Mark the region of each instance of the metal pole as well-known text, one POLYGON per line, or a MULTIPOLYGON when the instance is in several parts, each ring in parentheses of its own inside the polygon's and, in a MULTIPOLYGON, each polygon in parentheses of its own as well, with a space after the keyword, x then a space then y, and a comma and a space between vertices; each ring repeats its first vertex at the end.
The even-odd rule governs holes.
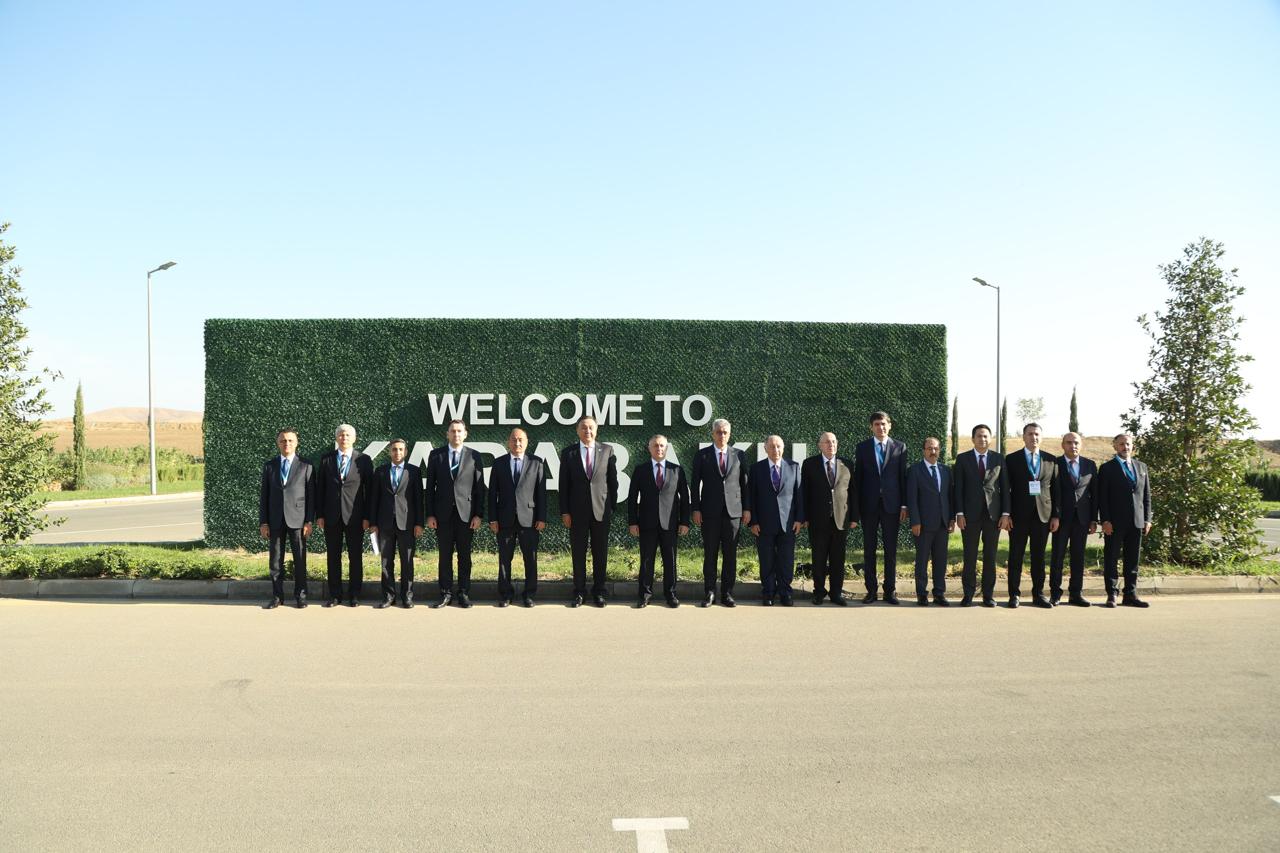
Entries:
POLYGON ((997 337, 996 370, 997 422, 997 446, 999 454, 1003 456, 1005 452, 1005 448, 1003 432, 1003 418, 1001 418, 1001 410, 1002 402, 1001 398, 1000 381, 1001 353, 1000 349, 1001 305, 1001 295, 1000 288, 996 286, 997 296, 997 337))
POLYGON ((154 392, 152 357, 151 306, 151 276, 153 271, 148 271, 147 276, 147 358, 148 380, 148 418, 149 440, 150 480, 150 494, 154 496, 157 492, 156 440, 155 435, 154 392))

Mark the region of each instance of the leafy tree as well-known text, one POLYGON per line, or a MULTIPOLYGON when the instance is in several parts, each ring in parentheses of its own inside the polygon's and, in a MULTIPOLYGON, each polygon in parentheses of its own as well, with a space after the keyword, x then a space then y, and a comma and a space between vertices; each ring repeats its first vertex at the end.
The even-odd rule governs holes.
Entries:
POLYGON ((87 450, 83 404, 82 383, 78 383, 75 398, 73 420, 73 457, 74 461, 73 476, 76 491, 87 488, 87 450))
POLYGON ((1008 404, 1007 397, 1001 402, 999 432, 997 447, 999 453, 1004 453, 1006 449, 1004 445, 1008 438, 1009 433, 1008 426, 1008 404))
POLYGON ((1032 422, 1036 422, 1043 419, 1044 415, 1044 400, 1041 396, 1037 398, 1019 398, 1017 405, 1017 413, 1020 420, 1020 426, 1032 422))
POLYGON ((1171 291, 1164 311, 1137 320, 1152 342, 1148 360, 1151 377, 1133 384, 1136 403, 1123 418, 1126 430, 1134 434, 1141 457, 1151 468, 1154 522, 1147 548, 1152 557, 1173 563, 1198 566, 1231 561, 1254 553, 1259 539, 1255 524, 1260 494, 1245 479, 1254 444, 1243 435, 1258 425, 1241 401, 1249 386, 1241 377, 1241 366, 1253 358, 1238 349, 1240 319, 1235 312, 1234 302, 1245 290, 1235 282, 1237 269, 1225 270, 1218 264, 1225 251, 1222 244, 1203 238, 1186 246, 1180 259, 1159 267, 1171 291))
POLYGON ((1077 393, 1076 387, 1074 385, 1070 405, 1070 409, 1068 430, 1071 432, 1080 433, 1078 418, 1077 393))
MULTIPOLYGON (((36 494, 49 480, 54 436, 40 433, 41 417, 51 409, 41 385, 42 379, 55 377, 48 370, 28 371, 28 360, 32 351, 24 345, 29 332, 18 316, 28 306, 20 285, 21 268, 12 264, 17 250, 0 239, 0 545, 9 545, 23 540, 50 523, 38 511, 46 502, 36 494)), ((0 235, 7 231, 9 223, 1 223, 0 235)))
POLYGON ((953 400, 953 406, 951 414, 951 419, 949 440, 950 444, 950 458, 954 461, 958 456, 959 429, 958 426, 958 395, 953 400))

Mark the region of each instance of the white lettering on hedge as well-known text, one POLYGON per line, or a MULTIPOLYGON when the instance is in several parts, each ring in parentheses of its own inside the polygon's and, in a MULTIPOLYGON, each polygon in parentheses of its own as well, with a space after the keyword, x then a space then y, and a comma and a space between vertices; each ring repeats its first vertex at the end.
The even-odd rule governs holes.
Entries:
POLYGON ((711 420, 712 414, 712 408, 710 400, 706 396, 699 394, 695 394, 685 399, 682 409, 682 414, 686 423, 691 426, 702 426, 711 420), (698 403, 703 407, 702 415, 696 419, 691 414, 693 404, 698 403))
POLYGON ((598 425, 610 424, 614 422, 614 413, 616 405, 616 395, 604 395, 603 399, 592 393, 587 398, 585 409, 586 415, 595 419, 598 425))
POLYGON ((563 393, 557 397, 552 405, 553 414, 557 422, 562 425, 575 425, 582 415, 583 408, 581 399, 575 395, 570 393, 563 393), (573 403, 573 413, 570 417, 563 414, 562 407, 562 403, 566 401, 573 403))
MULTIPOLYGON (((584 414, 595 419, 600 426, 644 426, 643 406, 647 398, 641 394, 580 394, 565 392, 554 397, 548 412, 545 408, 550 398, 543 393, 531 393, 521 400, 518 418, 513 413, 514 399, 505 394, 493 392, 458 394, 427 394, 431 419, 435 424, 443 425, 455 419, 464 419, 471 425, 482 426, 527 424, 533 426, 542 425, 552 418, 561 425, 574 425, 584 414)), ((676 421, 676 404, 680 404, 679 413, 685 423, 691 426, 702 426, 710 422, 714 414, 711 400, 705 395, 656 394, 650 399, 662 409, 662 425, 670 428, 676 421)))
POLYGON ((663 425, 668 427, 672 425, 672 404, 680 400, 680 395, 667 395, 656 395, 654 399, 663 405, 663 425))
POLYGON ((456 400, 454 394, 446 394, 442 395, 430 394, 428 398, 433 422, 437 424, 445 424, 452 420, 462 418, 466 409, 468 394, 463 394, 456 400))
POLYGON ((494 424, 494 419, 492 415, 494 394, 490 393, 472 394, 470 398, 470 424, 488 426, 494 424))
POLYGON ((543 424, 548 420, 549 416, 546 412, 541 412, 535 415, 532 410, 531 404, 535 402, 545 405, 549 399, 544 395, 537 392, 526 397, 522 403, 521 412, 524 422, 532 426, 537 426, 543 424))

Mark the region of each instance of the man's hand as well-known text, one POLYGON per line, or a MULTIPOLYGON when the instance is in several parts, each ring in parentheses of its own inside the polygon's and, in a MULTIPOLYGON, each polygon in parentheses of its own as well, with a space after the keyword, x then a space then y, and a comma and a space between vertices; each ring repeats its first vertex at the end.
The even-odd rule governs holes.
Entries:
POLYGON ((325 520, 322 516, 316 520, 316 525, 322 532, 325 528, 325 520))
POLYGON ((270 530, 268 525, 264 524, 260 526, 260 536, 263 538, 269 538, 270 534, 270 530))
POLYGON ((1011 531, 1012 527, 1012 521, 1010 516, 1004 514, 998 523, 998 528, 1005 531, 1011 531))
POLYGON ((958 527, 961 531, 965 531, 966 524, 965 517, 959 514, 954 520, 954 526, 958 527))
POLYGON ((423 527, 420 525, 415 525, 413 529, 413 534, 415 539, 421 537, 423 533, 423 527))
POLYGON ((312 531, 312 524, 309 522, 305 522, 302 528, 302 534, 304 538, 309 537, 312 531))
POLYGON ((631 536, 635 537, 639 537, 639 526, 634 524, 628 526, 628 531, 631 536))
POLYGON ((859 525, 860 524, 856 521, 852 521, 849 525, 849 529, 856 529, 859 525))
POLYGON ((482 521, 479 516, 473 516, 470 522, 470 529, 474 531, 479 529, 481 525, 482 521))
POLYGON ((563 526, 567 529, 571 529, 571 525, 572 523, 570 514, 562 514, 562 522, 563 526))
POLYGON ((907 508, 901 508, 900 513, 900 523, 904 523, 908 521, 909 517, 909 512, 907 508))
POLYGON ((427 527, 433 530, 438 529, 438 523, 436 517, 430 516, 426 519, 427 523, 427 527))
POLYGON ((760 529, 761 531, 760 525, 756 524, 754 525, 750 525, 750 529, 753 534, 758 537, 760 534, 760 529))
POLYGON ((701 526, 702 522, 702 515, 700 511, 694 511, 692 514, 692 522, 700 526, 701 526))
POLYGON ((378 536, 378 527, 375 525, 366 525, 366 528, 372 536, 378 536))
POLYGON ((1056 533, 1060 526, 1060 519, 1056 518, 1051 518, 1049 525, 1049 533, 1056 533))
POLYGON ((499 529, 498 522, 494 521, 489 522, 489 527, 494 534, 498 533, 499 529))
POLYGON ((793 523, 792 528, 793 532, 798 534, 805 524, 797 521, 793 523))
POLYGON ((919 537, 922 529, 922 524, 915 524, 910 526, 911 532, 913 536, 919 537))
POLYGON ((948 524, 948 534, 953 533, 956 528, 956 523, 954 520, 948 524))
POLYGON ((1114 531, 1114 528, 1111 522, 1102 522, 1102 528, 1103 534, 1107 536, 1113 535, 1114 531))
POLYGON ((750 511, 744 511, 741 520, 741 524, 749 526, 750 524, 751 515, 750 511))
POLYGON ((1088 529, 1088 534, 1091 535, 1095 534, 1098 526, 1096 522, 1090 522, 1088 529))
POLYGON ((370 523, 366 520, 362 520, 362 529, 366 531, 370 530, 370 523))
POLYGON ((678 535, 682 536, 687 534, 689 531, 689 525, 678 525, 678 535))
POLYGON ((546 526, 546 521, 535 521, 534 529, 540 532, 544 530, 546 526))
POLYGON ((1152 524, 1149 522, 1144 525, 1143 532, 1144 536, 1150 533, 1150 531, 1152 528, 1152 524))

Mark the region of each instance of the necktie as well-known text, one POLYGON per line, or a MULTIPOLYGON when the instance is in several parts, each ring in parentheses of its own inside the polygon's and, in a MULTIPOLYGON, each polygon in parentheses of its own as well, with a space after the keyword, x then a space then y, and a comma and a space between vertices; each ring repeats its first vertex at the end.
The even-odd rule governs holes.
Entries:
POLYGON ((940 476, 936 465, 931 465, 930 470, 931 476, 935 483, 935 486, 940 493, 941 491, 940 476))
POLYGON ((1130 463, 1126 460, 1122 460, 1122 467, 1127 478, 1130 482, 1132 484, 1136 482, 1136 478, 1130 466, 1130 463))
POLYGON ((518 485, 521 472, 521 459, 515 458, 513 461, 513 485, 518 485))
POLYGON ((1028 466, 1032 479, 1038 479, 1040 468, 1040 458, 1037 452, 1029 455, 1029 461, 1028 466))
POLYGON ((884 445, 877 441, 876 446, 876 450, 878 466, 878 470, 883 470, 885 459, 884 445))
POLYGON ((286 458, 282 460, 281 467, 281 482, 283 486, 286 483, 288 478, 290 467, 290 460, 286 458))
POLYGON ((345 479, 348 469, 348 460, 346 454, 340 454, 339 460, 340 464, 340 478, 345 479))
POLYGON ((775 492, 780 491, 781 485, 780 469, 775 465, 771 467, 772 471, 771 475, 772 483, 775 492))
POLYGON ((398 490, 401 474, 401 467, 397 465, 398 466, 393 466, 391 471, 393 491, 398 490))
POLYGON ((1079 477, 1078 460, 1072 460, 1070 463, 1070 470, 1073 481, 1078 481, 1079 477))
POLYGON ((718 451, 719 461, 719 467, 722 477, 727 474, 726 456, 724 451, 718 451))
POLYGON ((593 477, 593 448, 584 448, 584 464, 586 476, 589 481, 593 477))
POLYGON ((986 471, 985 460, 985 454, 980 454, 978 457, 978 472, 980 481, 984 480, 986 471))
POLYGON ((450 470, 452 475, 456 478, 459 465, 458 451, 454 450, 451 453, 451 457, 450 470))
POLYGON ((826 463, 826 471, 830 486, 834 489, 835 479, 834 464, 830 459, 826 463))
POLYGON ((664 476, 663 465, 660 463, 655 466, 655 480, 658 491, 662 489, 664 484, 664 476))

